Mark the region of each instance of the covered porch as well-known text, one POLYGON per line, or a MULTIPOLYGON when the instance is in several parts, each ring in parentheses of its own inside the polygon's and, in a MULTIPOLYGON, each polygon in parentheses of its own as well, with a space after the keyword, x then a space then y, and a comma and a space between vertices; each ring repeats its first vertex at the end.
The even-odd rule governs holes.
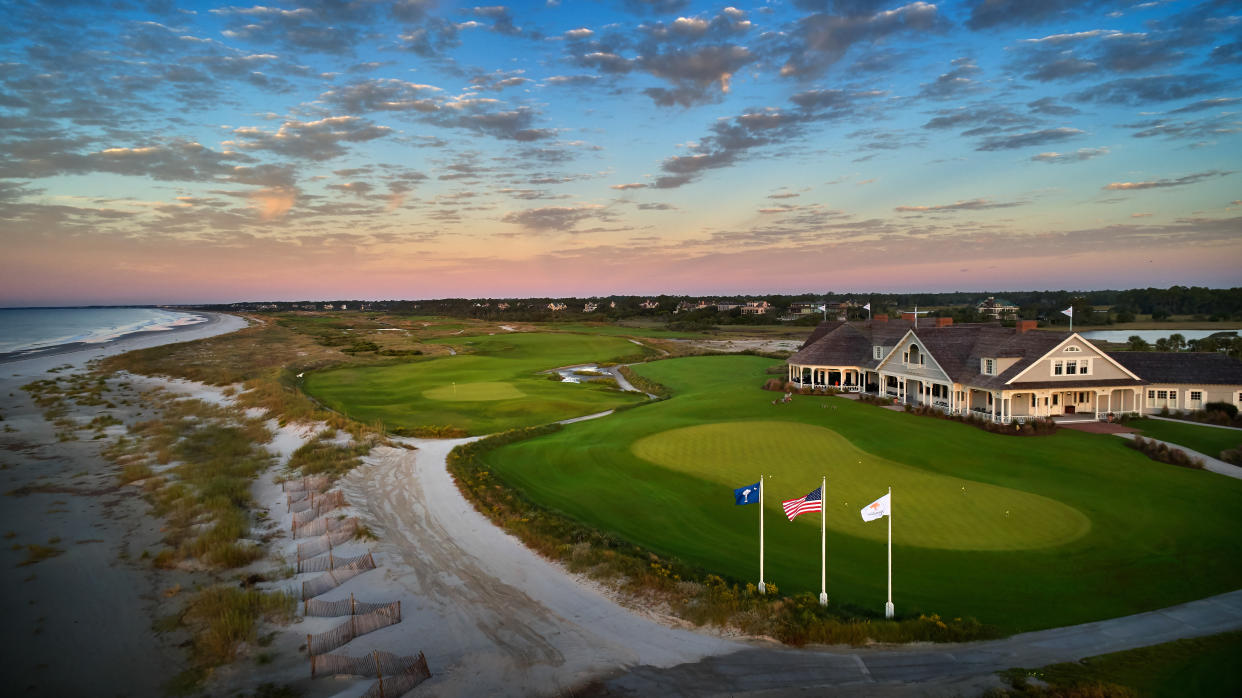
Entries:
POLYGON ((832 389, 844 392, 860 392, 862 387, 862 376, 860 370, 855 367, 835 366, 808 366, 789 364, 788 380, 801 389, 824 390, 832 389))

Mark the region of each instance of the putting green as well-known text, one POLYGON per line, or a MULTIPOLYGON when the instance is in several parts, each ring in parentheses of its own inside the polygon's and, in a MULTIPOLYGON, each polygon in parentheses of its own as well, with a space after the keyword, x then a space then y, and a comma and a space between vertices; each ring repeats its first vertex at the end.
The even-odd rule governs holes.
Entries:
MULTIPOLYGON (((893 487, 895 544, 953 550, 1017 550, 1060 545, 1085 535, 1091 528, 1090 520, 1076 509, 1043 496, 999 486, 967 480, 919 469, 862 452, 838 433, 827 428, 800 423, 776 421, 751 421, 707 424, 664 431, 636 440, 630 448, 635 455, 657 465, 732 487, 756 479, 759 466, 770 477, 764 506, 780 511, 780 501, 802 496, 817 487, 822 475, 827 475, 827 526, 833 530, 867 539, 886 540, 887 528, 884 521, 863 522, 858 510, 893 487)), ((805 515, 796 521, 819 526, 819 516, 805 515)))
POLYGON ((495 401, 526 397, 526 394, 510 383, 496 382, 475 382, 452 385, 443 385, 423 391, 422 395, 430 400, 451 401, 495 401))

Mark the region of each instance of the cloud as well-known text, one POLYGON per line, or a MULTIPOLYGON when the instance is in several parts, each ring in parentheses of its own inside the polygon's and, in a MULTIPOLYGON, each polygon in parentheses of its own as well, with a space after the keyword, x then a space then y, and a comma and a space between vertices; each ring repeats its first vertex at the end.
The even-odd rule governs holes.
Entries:
POLYGON ((1138 182, 1115 182, 1102 187, 1107 191, 1125 191, 1175 187, 1184 186, 1219 177, 1227 176, 1234 173, 1231 171, 1210 170, 1183 176, 1178 178, 1153 180, 1138 182))
POLYGON ((588 219, 601 217, 603 206, 597 205, 583 205, 570 207, 561 206, 545 207, 507 213, 501 218, 502 222, 513 223, 529 230, 540 232, 550 231, 563 232, 573 232, 578 223, 588 219))
POLYGON ((621 4, 626 10, 638 14, 667 14, 681 11, 690 5, 690 0, 622 0, 621 4))
POLYGON ((626 183, 620 184, 610 185, 610 188, 616 190, 629 190, 645 188, 649 185, 643 183, 626 183))
POLYGON ((1027 103, 1028 108, 1033 112, 1053 116, 1063 116, 1076 115, 1082 112, 1074 107, 1058 104, 1055 97, 1046 97, 1027 103))
POLYGON ((319 99, 350 114, 359 114, 377 111, 406 111, 433 112, 439 109, 438 101, 434 96, 441 89, 432 85, 412 83, 395 79, 386 79, 378 78, 345 85, 322 93, 319 99))
POLYGON ((791 33, 784 49, 789 55, 780 70, 782 76, 805 78, 815 77, 840 60, 852 46, 866 42, 880 42, 902 33, 938 33, 948 26, 939 14, 936 5, 919 1, 893 9, 865 14, 840 16, 824 13, 811 14, 799 20, 796 27, 791 33))
POLYGON ((1030 25, 1058 18, 1072 16, 1077 12, 1099 4, 1103 4, 1104 0, 973 0, 970 5, 971 13, 965 25, 975 31, 1008 25, 1030 25))
POLYGON ((595 84, 600 80, 599 76, 591 75, 560 75, 547 78, 542 82, 550 85, 563 86, 582 86, 595 84))
POLYGON ((1123 78, 1104 83, 1069 95, 1070 99, 1076 101, 1138 106, 1148 103, 1186 99, 1227 88, 1228 84, 1209 73, 1181 75, 1163 75, 1138 78, 1123 78))
POLYGON ((1137 138, 1163 137, 1169 139, 1211 139, 1242 132, 1242 122, 1235 113, 1226 112, 1222 114, 1214 115, 1199 119, 1178 120, 1162 119, 1153 119, 1120 125, 1135 130, 1131 135, 1137 138))
POLYGON ((1084 161, 1109 154, 1110 150, 1106 147, 1101 147, 1097 148, 1082 148, 1072 153, 1045 152, 1032 156, 1031 160, 1037 162, 1041 162, 1053 164, 1064 164, 1084 161))
POLYGON ((1029 132, 994 136, 984 139, 975 149, 979 151, 991 151, 1011 149, 1041 145, 1070 139, 1086 133, 1082 130, 1066 127, 1060 127, 1029 132))
POLYGON ((223 17, 227 27, 222 33, 225 37, 235 40, 273 42, 292 48, 332 54, 344 54, 352 52, 354 46, 360 39, 359 24, 370 19, 371 12, 364 5, 356 5, 352 13, 332 12, 334 3, 325 3, 318 8, 310 6, 315 3, 304 3, 301 7, 286 9, 259 5, 251 7, 229 7, 210 9, 209 13, 223 17))
POLYGON ((296 159, 323 160, 331 159, 345 154, 346 150, 342 143, 351 142, 364 142, 387 136, 393 131, 389 127, 376 125, 355 116, 336 116, 309 122, 285 121, 275 133, 255 127, 240 127, 232 132, 237 139, 224 143, 242 150, 265 150, 296 159))
POLYGON ((510 71, 496 70, 491 73, 472 77, 470 82, 476 88, 481 90, 498 91, 532 82, 529 78, 523 77, 520 70, 510 71))
POLYGON ((922 84, 918 97, 935 100, 945 100, 954 99, 984 90, 984 86, 979 83, 974 78, 983 72, 971 58, 963 57, 952 60, 953 70, 938 76, 935 81, 922 84))
POLYGON ((1167 113, 1174 114, 1196 112, 1223 107, 1232 106, 1242 101, 1242 98, 1222 98, 1224 97, 1201 100, 1193 103, 1170 111, 1167 113))
POLYGON ((249 158, 240 154, 214 151, 196 142, 180 141, 134 147, 113 147, 86 153, 71 152, 61 149, 71 144, 64 141, 28 142, 13 152, 7 162, 0 162, 0 178, 36 179, 66 174, 108 173, 129 176, 144 176, 159 181, 196 181, 200 182, 229 179, 238 170, 237 162, 247 162, 249 158))
POLYGON ((253 206, 261 220, 268 221, 283 218, 292 208, 296 202, 297 194, 295 189, 287 187, 272 187, 248 194, 253 206))
POLYGON ((926 206, 898 206, 893 209, 897 212, 930 213, 983 210, 1003 208, 1009 208, 1024 205, 1028 202, 994 202, 989 199, 978 199, 959 201, 949 204, 926 206))

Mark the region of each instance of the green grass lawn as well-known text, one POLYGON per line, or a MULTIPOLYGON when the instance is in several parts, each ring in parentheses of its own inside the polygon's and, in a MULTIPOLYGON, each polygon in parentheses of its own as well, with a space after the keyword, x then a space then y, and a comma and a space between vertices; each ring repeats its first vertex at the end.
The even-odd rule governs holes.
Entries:
POLYGON ((1033 674, 1054 686, 1068 686, 1095 681, 1100 681, 1131 688, 1138 696, 1156 698, 1182 698, 1189 695, 1198 698, 1232 698, 1242 694, 1242 664, 1237 659, 1242 656, 1242 633, 1234 632, 1217 635, 1176 641, 1153 646, 1092 657, 1076 662, 1052 665, 1033 672, 1017 670, 1018 675, 1033 674))
POLYGON ((808 514, 791 523, 784 519, 779 500, 803 496, 828 476, 828 592, 835 601, 879 612, 884 603, 886 521, 862 524, 859 508, 894 487, 894 599, 899 615, 936 612, 949 617, 972 616, 1010 632, 1058 626, 1135 613, 1242 588, 1242 546, 1235 535, 1242 520, 1242 482, 1209 473, 1155 463, 1112 437, 1064 430, 1050 437, 1015 437, 992 434, 957 423, 891 411, 835 397, 795 397, 792 405, 771 405, 774 394, 759 389, 773 360, 748 356, 712 356, 659 361, 635 367, 640 374, 672 388, 673 398, 496 450, 486 457, 496 473, 543 505, 658 552, 740 581, 757 581, 757 507, 735 507, 730 490, 772 475, 766 496, 767 578, 784 592, 819 591, 819 516, 808 514))
POLYGON ((1141 436, 1160 440, 1184 446, 1217 459, 1222 450, 1238 448, 1242 443, 1242 431, 1218 428, 1187 422, 1174 422, 1152 419, 1142 419, 1129 422, 1129 426, 1133 426, 1141 430, 1141 436))
POLYGON ((538 372, 552 368, 640 353, 644 350, 623 338, 566 334, 521 333, 440 340, 460 353, 456 356, 377 366, 349 367, 308 373, 303 389, 327 405, 367 424, 380 420, 388 427, 454 426, 473 434, 485 434, 516 427, 540 424, 602 411, 643 400, 642 395, 621 392, 588 382, 576 384, 555 382, 538 372))
POLYGON ((610 336, 625 336, 676 339, 701 339, 709 336, 701 332, 694 332, 669 330, 661 326, 646 327, 642 326, 618 324, 570 323, 539 323, 534 326, 547 330, 563 332, 577 332, 610 336))

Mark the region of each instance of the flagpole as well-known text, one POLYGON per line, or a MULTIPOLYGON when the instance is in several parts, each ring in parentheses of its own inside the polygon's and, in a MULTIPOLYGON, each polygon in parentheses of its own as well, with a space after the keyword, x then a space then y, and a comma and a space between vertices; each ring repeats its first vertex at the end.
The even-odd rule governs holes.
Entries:
POLYGON ((766 594, 766 585, 764 579, 764 523, 763 519, 764 499, 764 491, 763 478, 762 474, 760 479, 759 514, 760 544, 759 569, 759 580, 758 589, 760 594, 766 594))
POLYGON ((819 600, 820 606, 826 606, 828 599, 826 592, 826 476, 822 478, 821 490, 821 586, 821 591, 819 600))
POLYGON ((888 535, 888 593, 887 602, 885 608, 885 614, 886 618, 890 619, 894 617, 894 606, 892 600, 892 525, 893 509, 891 497, 891 487, 889 487, 888 535))

